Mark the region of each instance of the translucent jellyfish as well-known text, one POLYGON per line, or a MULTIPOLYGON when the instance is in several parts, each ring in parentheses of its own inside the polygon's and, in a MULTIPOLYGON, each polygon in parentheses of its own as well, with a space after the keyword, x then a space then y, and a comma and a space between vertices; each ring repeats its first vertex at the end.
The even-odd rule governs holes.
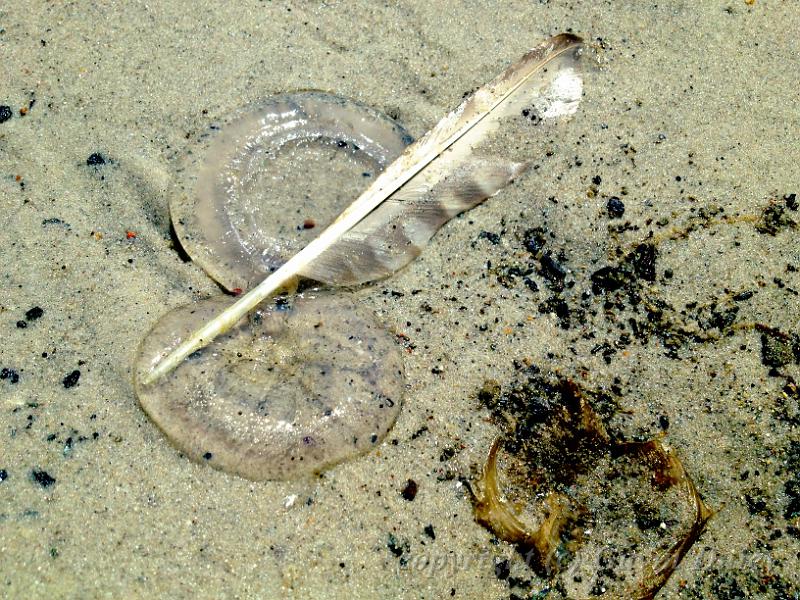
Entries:
POLYGON ((171 217, 178 237, 189 255, 213 278, 229 290, 250 288, 310 242, 363 191, 374 177, 399 155, 412 140, 400 125, 380 112, 352 101, 318 91, 273 97, 239 114, 222 128, 205 147, 189 154, 181 172, 181 180, 170 204, 171 217))
POLYGON ((275 302, 252 313, 232 330, 202 350, 190 355, 175 371, 152 385, 140 385, 144 374, 202 322, 214 316, 231 302, 229 297, 214 298, 173 310, 158 321, 141 345, 135 368, 136 393, 144 410, 178 449, 193 459, 252 480, 285 479, 316 472, 375 447, 391 428, 401 407, 404 384, 402 356, 390 333, 377 322, 373 314, 342 295, 315 292, 275 302))

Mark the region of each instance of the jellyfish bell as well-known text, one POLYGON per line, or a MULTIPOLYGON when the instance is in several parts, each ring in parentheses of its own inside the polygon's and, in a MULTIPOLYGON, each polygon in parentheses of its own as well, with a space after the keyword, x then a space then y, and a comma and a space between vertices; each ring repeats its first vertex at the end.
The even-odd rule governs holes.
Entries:
POLYGON ((238 112, 211 137, 201 140, 201 147, 186 155, 170 204, 171 218, 180 242, 188 254, 213 278, 228 290, 248 289, 263 279, 314 238, 390 163, 399 156, 412 139, 398 123, 376 110, 351 100, 320 92, 305 92, 274 96, 238 112))
POLYGON ((224 296, 177 308, 158 321, 140 347, 135 366, 135 387, 141 406, 175 446, 193 460, 251 480, 288 479, 314 473, 374 448, 390 430, 399 412, 404 389, 402 356, 392 337, 372 313, 344 295, 312 292, 258 309, 205 348, 189 356, 174 372, 152 384, 141 384, 146 373, 202 321, 215 315, 230 302, 224 296))

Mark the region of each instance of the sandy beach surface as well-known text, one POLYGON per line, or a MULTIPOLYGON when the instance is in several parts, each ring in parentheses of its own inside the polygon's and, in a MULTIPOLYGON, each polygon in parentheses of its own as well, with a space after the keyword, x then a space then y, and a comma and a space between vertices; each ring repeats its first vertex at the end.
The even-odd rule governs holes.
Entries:
POLYGON ((0 106, 0 179, 0 598, 554 598, 590 596, 629 585, 638 577, 615 542, 622 538, 664 541, 682 526, 656 514, 651 525, 609 506, 594 505, 598 533, 583 532, 597 549, 578 570, 548 577, 534 571, 513 547, 476 523, 469 491, 502 424, 486 406, 486 385, 502 394, 526 384, 533 373, 574 381, 618 405, 606 425, 625 440, 659 438, 678 456, 714 515, 658 598, 800 598, 800 215, 799 11, 794 0, 614 2, 545 0, 512 2, 177 2, 54 2, 0 3, 0 106), (145 332, 169 309, 222 292, 200 267, 181 258, 170 235, 168 200, 180 162, 237 109, 276 93, 313 89, 350 97, 393 116, 418 138, 476 88, 548 36, 570 30, 592 43, 600 65, 586 73, 584 100, 573 120, 549 127, 515 127, 489 150, 534 161, 534 169, 495 197, 445 226, 414 263, 390 278, 348 293, 376 313, 403 349, 407 382, 404 406, 394 428, 375 451, 302 481, 252 482, 190 461, 175 449, 139 407, 132 385, 132 362, 145 332), (602 522, 624 523, 603 534, 602 522))

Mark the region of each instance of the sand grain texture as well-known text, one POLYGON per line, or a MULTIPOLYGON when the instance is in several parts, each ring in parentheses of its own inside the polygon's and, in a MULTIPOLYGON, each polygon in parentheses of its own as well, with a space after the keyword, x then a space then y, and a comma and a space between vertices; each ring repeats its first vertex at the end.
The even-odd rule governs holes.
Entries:
POLYGON ((788 333, 800 333, 799 230, 786 225, 764 234, 745 218, 714 226, 700 212, 722 205, 725 215, 760 215, 772 201, 788 220, 800 221, 785 196, 799 192, 798 73, 800 15, 793 3, 775 0, 686 2, 407 2, 386 5, 364 2, 202 2, 188 10, 182 2, 0 4, 0 102, 14 113, 0 128, 0 322, 0 474, 0 596, 10 598, 338 598, 483 598, 530 594, 547 588, 508 546, 494 544, 475 520, 458 476, 475 474, 496 431, 475 397, 486 378, 505 384, 522 358, 602 390, 617 385, 628 415, 618 420, 624 434, 652 437, 669 421, 665 441, 677 451, 710 507, 724 507, 662 592, 664 598, 792 597, 798 593, 800 486, 800 410, 786 378, 800 379, 790 346, 771 376, 758 331, 740 330, 713 343, 682 338, 670 358, 663 336, 635 337, 629 319, 648 321, 642 306, 609 307, 592 291, 591 275, 649 236, 659 239, 654 280, 642 284, 694 326, 704 317, 688 304, 727 306, 728 296, 753 291, 739 306, 736 322, 760 322, 788 333), (600 43, 604 69, 589 75, 579 114, 561 128, 524 128, 498 142, 517 157, 535 158, 538 166, 509 189, 440 230, 420 258, 396 276, 356 293, 408 344, 406 368, 410 388, 398 422, 380 450, 305 482, 256 484, 192 463, 175 451, 137 405, 130 370, 139 339, 166 310, 220 291, 198 266, 182 261, 170 242, 167 195, 178 160, 231 111, 272 94, 312 88, 347 96, 389 113, 418 137, 474 89, 549 35, 570 30, 600 43), (543 227, 544 252, 564 269, 563 275, 527 245, 533 227, 543 227), (612 195, 624 201, 624 217, 610 220, 606 206, 612 195), (677 240, 665 239, 694 219, 708 224, 677 240), (513 580, 497 578, 493 564, 507 559, 513 580), (419 490, 410 502, 400 492, 411 478, 419 490), (39 306, 43 315, 26 320, 26 311, 39 306), (528 276, 507 269, 532 264, 528 276), (105 164, 86 164, 96 152, 105 164))

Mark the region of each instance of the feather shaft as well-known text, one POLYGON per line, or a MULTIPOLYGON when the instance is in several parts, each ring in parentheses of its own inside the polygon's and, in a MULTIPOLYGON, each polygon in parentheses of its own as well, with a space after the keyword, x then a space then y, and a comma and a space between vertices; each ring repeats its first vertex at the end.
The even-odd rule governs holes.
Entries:
MULTIPOLYGON (((372 280, 391 273, 417 255, 421 246, 413 244, 417 236, 424 237, 423 243, 449 218, 491 196, 524 170, 525 165, 514 163, 500 163, 488 168, 489 161, 475 161, 471 156, 473 148, 496 128, 500 118, 517 112, 527 98, 515 98, 515 94, 550 62, 581 45, 581 39, 571 34, 560 34, 530 51, 494 80, 476 91, 385 169, 365 191, 324 231, 293 257, 215 318, 201 327, 156 364, 142 383, 153 383, 174 369, 188 356, 227 331, 258 304, 301 276, 329 283, 349 284, 372 280), (370 232, 383 232, 381 223, 370 223, 370 216, 374 220, 401 219, 396 210, 378 208, 396 193, 396 203, 412 208, 419 214, 439 210, 427 231, 411 231, 406 235, 410 249, 399 259, 389 250, 381 268, 362 273, 347 265, 335 265, 336 260, 326 260, 326 252, 342 240, 355 243, 370 232), (438 205, 415 203, 413 199, 439 188, 442 199, 438 205), (479 179, 463 180, 461 187, 457 185, 464 172, 478 175, 479 179)), ((542 116, 559 116, 573 112, 580 97, 580 79, 575 90, 575 81, 568 80, 555 89, 542 116)), ((339 252, 338 262, 358 262, 357 253, 343 258, 339 252)))

